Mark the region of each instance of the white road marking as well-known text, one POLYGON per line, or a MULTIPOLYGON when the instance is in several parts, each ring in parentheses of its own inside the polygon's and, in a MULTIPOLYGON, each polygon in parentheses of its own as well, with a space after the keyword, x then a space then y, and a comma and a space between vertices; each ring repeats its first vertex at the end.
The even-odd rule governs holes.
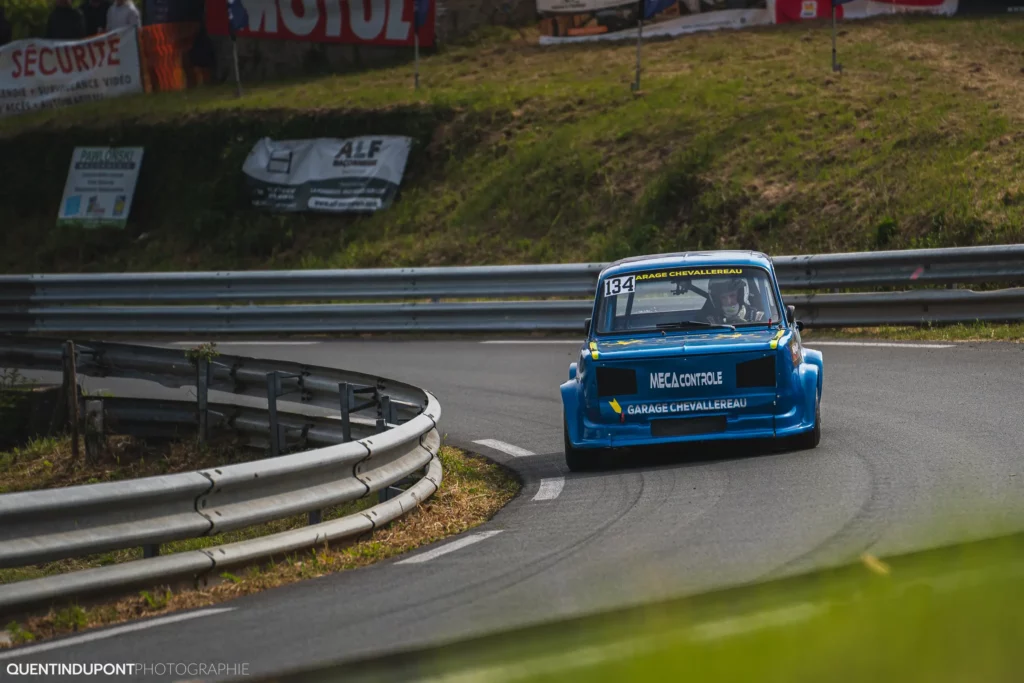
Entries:
POLYGON ((805 344, 809 349, 815 346, 834 346, 867 347, 922 348, 936 349, 953 348, 956 344, 937 344, 915 343, 897 343, 875 342, 832 341, 812 341, 805 344))
POLYGON ((541 480, 539 489, 532 500, 537 501, 552 500, 557 498, 563 489, 565 481, 564 477, 557 477, 555 478, 545 478, 541 480))
POLYGON ((488 340, 479 342, 482 344, 497 344, 520 345, 558 344, 569 344, 582 345, 582 340, 488 340))
POLYGON ((133 623, 99 631, 41 644, 16 648, 11 650, 0 651, 0 661, 29 655, 122 635, 126 633, 143 630, 163 625, 231 611, 236 608, 210 608, 187 613, 174 614, 137 623, 133 623))
POLYGON ((493 439, 476 440, 474 443, 494 449, 516 457, 526 457, 536 455, 533 452, 505 442, 493 439))
POLYGON ((496 530, 476 533, 434 549, 398 562, 395 564, 406 564, 423 563, 481 541, 491 537, 501 532, 501 530, 496 530))

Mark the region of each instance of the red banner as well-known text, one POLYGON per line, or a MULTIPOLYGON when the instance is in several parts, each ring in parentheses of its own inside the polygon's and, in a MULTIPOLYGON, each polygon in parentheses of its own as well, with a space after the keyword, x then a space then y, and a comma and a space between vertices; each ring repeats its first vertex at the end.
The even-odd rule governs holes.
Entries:
MULTIPOLYGON (((414 33, 414 0, 240 0, 248 15, 248 26, 235 34, 241 37, 349 44, 365 44, 387 46, 412 46, 414 33)), ((206 0, 207 29, 211 35, 228 36, 227 0, 206 0)), ((418 29, 421 46, 433 46, 435 33, 435 1, 430 0, 425 23, 418 29)))

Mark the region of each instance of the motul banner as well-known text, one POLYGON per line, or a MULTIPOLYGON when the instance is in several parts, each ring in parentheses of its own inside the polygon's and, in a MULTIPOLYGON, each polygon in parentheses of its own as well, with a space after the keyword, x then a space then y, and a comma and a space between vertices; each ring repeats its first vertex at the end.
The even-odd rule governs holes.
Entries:
MULTIPOLYGON (((969 0, 962 3, 957 0, 854 0, 835 6, 836 17, 840 19, 857 19, 909 12, 917 12, 946 15, 957 14, 959 4, 970 4, 969 0)), ((805 20, 831 18, 831 0, 775 0, 776 23, 784 23, 805 20)))
MULTIPOLYGON (((248 25, 235 33, 240 37, 292 40, 297 41, 390 46, 412 46, 414 42, 414 0, 240 0, 248 17, 248 25)), ((228 36, 229 32, 227 0, 206 0, 207 29, 211 35, 228 36)), ((425 21, 419 29, 419 41, 422 46, 434 45, 436 2, 430 0, 425 21)))

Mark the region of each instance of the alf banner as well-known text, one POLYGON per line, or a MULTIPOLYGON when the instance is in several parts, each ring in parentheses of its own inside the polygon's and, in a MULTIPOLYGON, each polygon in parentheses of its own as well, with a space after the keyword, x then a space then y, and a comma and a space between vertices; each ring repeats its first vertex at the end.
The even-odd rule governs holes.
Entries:
POLYGON ((320 139, 275 141, 265 137, 255 144, 243 165, 253 207, 272 211, 299 212, 309 211, 333 213, 372 212, 389 208, 398 192, 413 139, 402 136, 364 136, 345 139, 320 139))
POLYGON ((65 107, 82 102, 100 100, 143 91, 140 69, 137 31, 132 26, 82 40, 61 40, 27 39, 10 43, 0 48, 0 117, 42 109, 65 107))
MULTIPOLYGON (((436 4, 434 0, 425 3, 423 17, 416 16, 417 0, 237 0, 245 12, 240 15, 248 19, 246 25, 236 32, 236 36, 266 39, 278 39, 308 42, 375 45, 384 46, 413 46, 415 25, 420 24, 418 34, 420 46, 434 45, 436 4)), ((206 21, 210 35, 229 36, 230 30, 226 0, 206 0, 206 21)))

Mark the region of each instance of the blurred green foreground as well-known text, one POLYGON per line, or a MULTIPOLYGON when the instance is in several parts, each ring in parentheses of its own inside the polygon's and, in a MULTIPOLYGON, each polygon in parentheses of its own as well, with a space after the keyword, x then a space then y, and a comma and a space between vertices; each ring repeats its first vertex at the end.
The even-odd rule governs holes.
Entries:
POLYGON ((271 679, 277 681, 356 681, 413 680, 458 683, 501 681, 559 682, 690 681, 704 683, 753 680, 762 683, 820 683, 834 681, 959 683, 1024 681, 1024 535, 882 559, 865 555, 852 565, 667 602, 550 624, 361 661, 352 661, 271 679))

